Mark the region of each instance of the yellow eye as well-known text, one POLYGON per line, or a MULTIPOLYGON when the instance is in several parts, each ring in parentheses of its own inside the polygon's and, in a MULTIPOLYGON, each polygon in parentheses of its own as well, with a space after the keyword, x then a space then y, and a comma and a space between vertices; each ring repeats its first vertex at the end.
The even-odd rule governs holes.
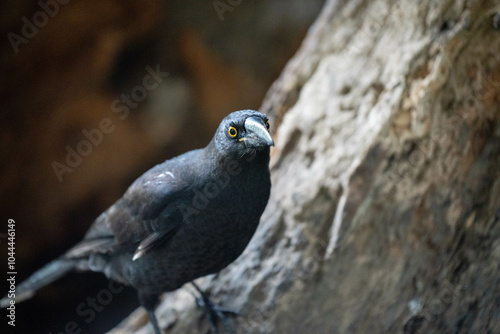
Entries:
POLYGON ((237 132, 238 133, 236 128, 231 126, 230 128, 229 126, 228 132, 229 136, 234 138, 235 137, 237 136, 237 132))
POLYGON ((270 127, 270 125, 268 121, 266 121, 265 125, 268 130, 270 127))

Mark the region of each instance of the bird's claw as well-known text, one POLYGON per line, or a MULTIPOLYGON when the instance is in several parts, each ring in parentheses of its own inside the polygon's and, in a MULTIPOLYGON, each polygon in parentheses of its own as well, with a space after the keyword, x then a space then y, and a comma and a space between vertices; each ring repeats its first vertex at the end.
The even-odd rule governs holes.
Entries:
POLYGON ((227 320, 229 316, 230 317, 236 317, 240 314, 232 310, 225 308, 219 306, 212 303, 208 297, 197 287, 196 287, 201 296, 202 297, 195 297, 197 305, 205 311, 210 324, 210 329, 209 333, 219 333, 218 329, 219 321, 223 324, 226 333, 233 333, 234 331, 232 327, 227 320))
POLYGON ((234 332, 232 327, 227 320, 229 316, 230 317, 237 317, 238 313, 229 309, 221 307, 212 303, 206 296, 200 298, 196 298, 196 302, 199 307, 204 309, 210 324, 210 329, 209 333, 219 333, 218 328, 219 322, 222 323, 227 333, 231 333, 234 332))

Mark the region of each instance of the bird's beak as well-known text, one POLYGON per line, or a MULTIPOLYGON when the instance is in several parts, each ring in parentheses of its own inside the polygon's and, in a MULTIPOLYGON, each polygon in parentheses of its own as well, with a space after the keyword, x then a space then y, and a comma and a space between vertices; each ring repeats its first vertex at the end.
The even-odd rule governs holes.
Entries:
POLYGON ((246 132, 246 136, 240 139, 240 141, 244 141, 247 147, 253 147, 274 146, 274 142, 266 127, 261 119, 257 117, 250 117, 246 119, 244 124, 246 132))

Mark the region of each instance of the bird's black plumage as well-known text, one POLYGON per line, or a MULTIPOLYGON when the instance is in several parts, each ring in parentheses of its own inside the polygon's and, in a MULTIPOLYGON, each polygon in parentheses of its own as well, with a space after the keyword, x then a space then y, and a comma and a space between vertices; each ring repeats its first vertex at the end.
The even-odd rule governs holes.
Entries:
MULTIPOLYGON (((74 269, 102 272, 109 278, 132 286, 138 290, 140 302, 150 313, 154 327, 156 323, 153 311, 161 293, 174 290, 199 277, 218 272, 232 262, 242 253, 255 231, 268 200, 271 186, 269 168, 269 149, 274 143, 267 130, 269 126, 265 115, 256 111, 244 110, 232 113, 222 121, 210 143, 203 149, 191 151, 157 165, 137 179, 120 199, 96 219, 83 240, 58 259, 51 262, 18 287, 18 299, 32 295, 34 291, 74 269)), ((1 303, 4 307, 8 301, 4 298, 1 303)))

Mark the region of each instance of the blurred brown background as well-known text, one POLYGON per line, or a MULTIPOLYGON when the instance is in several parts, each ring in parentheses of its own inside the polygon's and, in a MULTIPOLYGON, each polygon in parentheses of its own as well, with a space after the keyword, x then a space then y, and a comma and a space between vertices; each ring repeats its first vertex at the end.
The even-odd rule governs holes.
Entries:
MULTIPOLYGON (((259 107, 268 88, 298 47, 309 26, 321 8, 323 1, 276 0, 266 1, 226 1, 200 1, 195 4, 181 1, 70 1, 64 4, 52 0, 0 2, 0 12, 2 33, 0 59, 0 167, 2 228, 0 236, 5 237, 9 217, 16 221, 16 266, 18 283, 39 267, 77 242, 95 218, 121 196, 131 182, 150 167, 187 150, 204 146, 223 117, 234 110, 259 107), (156 76, 150 72, 169 73, 156 76)), ((34 299, 16 306, 16 333, 63 333, 67 321, 75 321, 84 333, 99 333, 111 328, 138 305, 134 291, 128 290, 119 294, 88 324, 76 312, 77 306, 109 284, 101 274, 73 274, 44 289, 34 299)), ((7 241, 2 238, 0 256, 2 267, 6 267, 7 241)), ((2 294, 8 289, 2 278, 2 294)))

